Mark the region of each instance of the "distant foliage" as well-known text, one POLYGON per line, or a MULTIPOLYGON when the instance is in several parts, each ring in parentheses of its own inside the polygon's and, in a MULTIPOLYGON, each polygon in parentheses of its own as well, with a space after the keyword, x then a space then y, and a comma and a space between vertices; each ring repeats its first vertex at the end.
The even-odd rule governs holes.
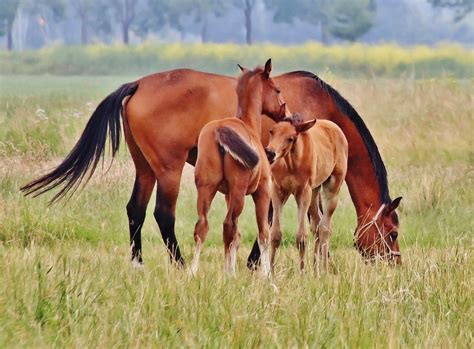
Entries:
POLYGON ((448 8, 454 10, 454 20, 459 21, 463 19, 467 15, 474 10, 474 0, 428 0, 432 5, 433 7, 448 8))
POLYGON ((370 30, 374 23, 376 11, 376 5, 375 0, 302 0, 297 2, 293 2, 284 0, 265 0, 266 5, 274 11, 273 19, 277 22, 284 22, 291 23, 295 19, 311 23, 320 27, 321 39, 324 43, 328 41, 328 35, 341 39, 350 41, 354 41, 370 30))
POLYGON ((374 23, 376 6, 374 0, 333 0, 326 5, 325 15, 327 19, 327 31, 332 35, 338 38, 354 42, 361 36, 368 32, 374 23))
POLYGON ((351 76, 389 76, 412 75, 418 77, 449 76, 470 78, 474 77, 474 55, 473 51, 458 45, 441 45, 436 47, 418 46, 406 48, 391 44, 375 46, 359 44, 326 46, 318 43, 311 43, 295 46, 281 46, 269 44, 250 47, 233 44, 160 44, 146 43, 130 47, 120 44, 110 46, 102 45, 45 48, 38 51, 14 52, 0 52, 0 74, 112 75, 117 74, 147 74, 160 71, 184 67, 225 74, 237 75, 236 63, 252 66, 272 56, 277 68, 280 72, 303 69, 318 73, 330 71, 338 75, 351 76))

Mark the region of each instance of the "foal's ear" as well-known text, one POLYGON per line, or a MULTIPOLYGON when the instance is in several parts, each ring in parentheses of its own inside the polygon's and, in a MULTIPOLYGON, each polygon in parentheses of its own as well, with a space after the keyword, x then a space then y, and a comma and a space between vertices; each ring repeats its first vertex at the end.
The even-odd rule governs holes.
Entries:
POLYGON ((264 74, 267 78, 269 77, 272 70, 272 66, 271 57, 270 60, 269 58, 265 64, 264 70, 264 74))
POLYGON ((315 119, 295 125, 295 130, 296 128, 297 133, 301 133, 306 131, 308 130, 316 124, 317 119, 315 119))
POLYGON ((241 72, 245 72, 249 70, 248 69, 244 67, 239 64, 237 64, 237 65, 241 71, 241 72))
POLYGON ((402 197, 398 197, 392 201, 388 206, 387 209, 387 213, 393 212, 393 211, 397 209, 402 199, 402 197))

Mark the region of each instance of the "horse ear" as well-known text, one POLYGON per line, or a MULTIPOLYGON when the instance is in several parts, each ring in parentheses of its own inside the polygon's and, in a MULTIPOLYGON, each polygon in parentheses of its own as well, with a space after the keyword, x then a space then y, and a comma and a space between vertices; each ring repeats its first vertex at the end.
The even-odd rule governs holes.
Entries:
POLYGON ((297 133, 301 133, 306 131, 310 129, 310 128, 314 126, 317 120, 318 119, 314 119, 312 120, 298 124, 295 127, 297 133))
POLYGON ((241 71, 242 72, 246 72, 244 71, 248 70, 239 64, 237 64, 237 65, 241 71))
POLYGON ((402 197, 398 197, 392 201, 388 206, 387 209, 387 213, 393 212, 393 211, 397 209, 402 199, 402 197))
POLYGON ((266 63, 265 62, 264 75, 267 77, 269 77, 272 70, 272 64, 271 59, 272 58, 268 59, 266 63))

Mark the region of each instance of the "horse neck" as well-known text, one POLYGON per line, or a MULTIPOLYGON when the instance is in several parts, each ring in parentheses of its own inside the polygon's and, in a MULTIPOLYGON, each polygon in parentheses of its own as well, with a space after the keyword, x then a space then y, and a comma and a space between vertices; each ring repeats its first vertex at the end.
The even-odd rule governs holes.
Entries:
POLYGON ((254 132, 257 138, 260 139, 261 129, 262 100, 260 95, 256 93, 249 93, 242 97, 244 98, 239 98, 239 101, 237 117, 243 121, 250 130, 254 132))
POLYGON ((382 200, 382 190, 370 155, 366 145, 358 129, 354 123, 349 121, 349 118, 339 110, 330 114, 328 119, 336 123, 343 131, 350 145, 349 149, 348 168, 346 176, 346 182, 357 213, 358 225, 362 224, 366 220, 368 215, 372 218, 384 202, 382 200))
MULTIPOLYGON (((364 145, 363 151, 358 154, 357 158, 353 156, 349 156, 348 165, 352 170, 347 172, 346 176, 346 180, 353 203, 354 203, 357 215, 358 225, 365 223, 368 219, 372 219, 383 203, 381 199, 381 189, 369 155, 364 145)), ((356 139, 361 137, 357 134, 351 133, 356 139)), ((353 139, 349 141, 351 145, 358 141, 353 139)), ((361 139, 360 142, 364 143, 361 139)))

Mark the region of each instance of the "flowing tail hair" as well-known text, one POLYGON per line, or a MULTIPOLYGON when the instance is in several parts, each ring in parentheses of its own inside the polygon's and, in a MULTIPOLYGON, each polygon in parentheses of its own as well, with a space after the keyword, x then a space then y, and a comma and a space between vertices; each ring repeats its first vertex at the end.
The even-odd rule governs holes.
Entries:
POLYGON ((226 127, 221 127, 216 130, 216 140, 218 143, 224 150, 226 152, 245 167, 249 169, 253 169, 257 165, 259 161, 259 156, 255 149, 244 140, 237 132, 230 128, 226 127))
POLYGON ((57 202, 65 196, 72 190, 71 195, 76 191, 85 177, 87 182, 94 172, 100 160, 104 155, 107 135, 110 137, 110 145, 112 157, 114 157, 119 148, 121 132, 121 114, 123 107, 122 103, 125 97, 134 95, 138 87, 138 82, 133 82, 122 85, 103 100, 98 106, 92 115, 79 139, 72 150, 62 162, 62 163, 50 172, 31 182, 22 187, 21 190, 25 195, 33 194, 34 198, 58 186, 63 186, 59 192, 50 200, 50 204, 57 202))

